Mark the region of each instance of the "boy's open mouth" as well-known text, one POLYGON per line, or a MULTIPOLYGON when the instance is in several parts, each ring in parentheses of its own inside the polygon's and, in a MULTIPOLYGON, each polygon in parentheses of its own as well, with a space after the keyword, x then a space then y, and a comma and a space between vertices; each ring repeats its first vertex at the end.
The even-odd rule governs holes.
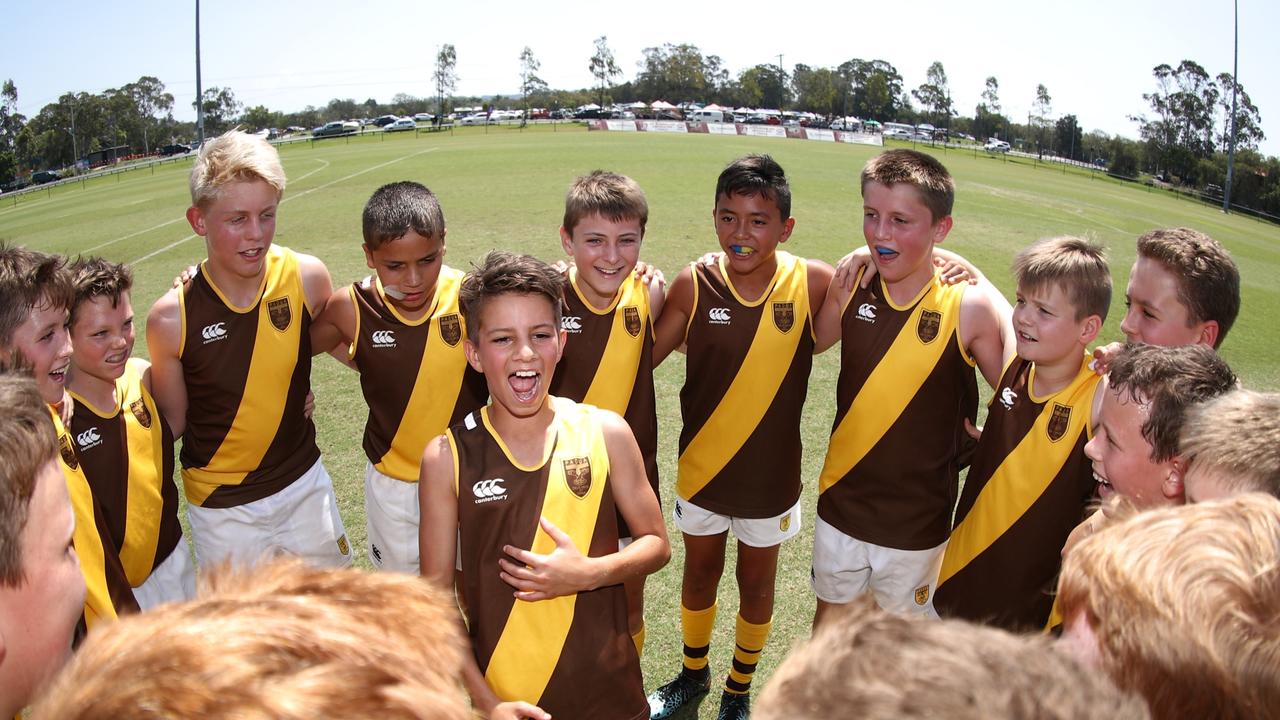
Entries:
POLYGON ((517 400, 521 402, 530 402, 536 397, 540 378, 540 374, 532 370, 519 370, 509 375, 508 382, 517 400))
POLYGON ((747 246, 739 245, 731 245, 729 248, 732 253, 739 257, 743 258, 748 257, 756 252, 755 249, 747 246))

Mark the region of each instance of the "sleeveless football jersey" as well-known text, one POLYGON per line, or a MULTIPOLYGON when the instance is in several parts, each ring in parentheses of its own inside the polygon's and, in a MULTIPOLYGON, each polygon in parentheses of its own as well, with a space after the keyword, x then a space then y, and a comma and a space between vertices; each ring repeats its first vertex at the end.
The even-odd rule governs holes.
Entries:
POLYGON ((447 432, 454 461, 462 577, 468 602, 469 633, 476 661, 488 684, 502 700, 526 700, 561 718, 648 718, 648 709, 635 648, 628 633, 626 599, 622 584, 536 602, 518 601, 498 573, 498 558, 509 557, 501 550, 506 544, 548 554, 556 544, 538 525, 542 515, 571 537, 581 553, 595 558, 617 552, 616 508, 609 479, 609 459, 596 408, 555 398, 556 442, 547 460, 537 467, 524 467, 515 461, 489 422, 488 407, 472 413, 447 432))
POLYGON ((458 293, 464 272, 442 266, 430 309, 418 320, 407 320, 386 300, 376 275, 349 288, 357 312, 355 339, 348 351, 360 373, 362 391, 369 408, 363 443, 366 457, 381 474, 407 482, 417 482, 423 450, 430 439, 439 435, 467 413, 484 405, 489 395, 483 376, 467 364, 462 344, 466 329, 458 304, 458 293))
POLYGON ((50 405, 50 411, 58 438, 61 469, 66 482, 75 519, 73 542, 86 584, 85 604, 81 622, 83 629, 91 630, 100 623, 114 620, 121 614, 138 611, 138 607, 118 556, 110 545, 110 532, 103 512, 96 501, 74 448, 73 439, 63 424, 57 410, 50 405))
MULTIPOLYGON (((657 461, 657 423, 652 361, 653 326, 648 285, 632 274, 623 282, 611 305, 604 310, 597 310, 582 297, 576 269, 571 269, 564 297, 565 308, 562 325, 567 334, 567 341, 550 388, 551 394, 618 413, 626 420, 635 436, 643 457, 647 477, 655 495, 659 497, 659 479, 657 461)), ((621 530, 625 536, 629 535, 625 527, 621 530)))
POLYGON ((1085 356, 1071 385, 1045 398, 1034 395, 1035 365, 1016 357, 1006 370, 990 404, 987 419, 957 509, 955 524, 944 557, 933 605, 940 615, 990 623, 1017 631, 1042 629, 1049 615, 1061 559, 1060 552, 1071 530, 1081 521, 1096 486, 1084 446, 1091 437, 1090 421, 1094 395, 1102 379, 1088 367, 1089 356, 1085 356))
POLYGON ((188 397, 188 408, 181 456, 184 487, 189 502, 202 507, 218 508, 242 505, 272 495, 295 481, 320 458, 313 422, 302 413, 305 398, 310 388, 311 351, 309 333, 312 316, 306 299, 296 253, 274 244, 267 253, 261 292, 253 305, 243 308, 232 305, 210 279, 204 263, 180 297, 182 340, 179 350, 188 397))
POLYGON ((818 514, 825 521, 850 537, 881 546, 904 550, 926 550, 947 540, 958 481, 959 455, 967 440, 962 419, 975 420, 978 399, 974 363, 960 341, 958 323, 965 285, 943 286, 935 276, 910 303, 900 307, 893 303, 879 278, 868 288, 855 288, 842 311, 841 367, 837 387, 837 402, 834 426, 820 480, 818 514))
POLYGON ((76 406, 71 428, 83 471, 105 515, 110 532, 110 542, 119 556, 131 586, 139 587, 177 546, 182 533, 178 517, 178 493, 174 480, 173 438, 154 401, 141 383, 146 361, 129 359, 124 373, 116 382, 117 406, 99 409, 72 391, 76 406))
POLYGON ((712 512, 743 518, 765 518, 783 513, 798 501, 801 490, 800 468, 802 453, 800 423, 814 347, 805 260, 778 250, 776 274, 758 300, 747 302, 730 283, 722 257, 718 273, 700 264, 694 264, 695 291, 694 306, 686 331, 687 352, 686 379, 680 394, 683 426, 680 437, 677 491, 679 497, 712 512))

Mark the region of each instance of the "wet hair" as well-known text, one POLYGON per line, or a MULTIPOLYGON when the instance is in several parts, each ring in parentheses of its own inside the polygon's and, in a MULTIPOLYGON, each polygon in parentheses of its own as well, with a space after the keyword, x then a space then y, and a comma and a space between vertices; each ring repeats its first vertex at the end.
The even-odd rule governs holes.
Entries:
POLYGON ((426 238, 442 239, 445 228, 445 219, 437 197, 424 185, 411 181, 400 181, 380 186, 367 201, 362 214, 362 231, 365 244, 372 250, 377 250, 384 244, 400 238, 411 230, 426 238))
POLYGON ((715 203, 719 203, 721 197, 736 195, 752 196, 758 194, 773 201, 779 210, 782 221, 791 217, 791 192, 789 182, 782 167, 771 156, 764 154, 752 154, 734 160, 719 174, 715 192, 715 203))
POLYGON ((133 279, 131 270, 127 265, 113 262, 97 257, 84 258, 80 257, 73 261, 68 268, 71 275, 75 293, 75 297, 71 308, 69 324, 74 325, 78 309, 82 303, 97 297, 104 297, 109 299, 114 309, 122 297, 131 290, 133 279))
POLYGON ((562 312, 561 305, 563 279, 561 275, 544 262, 533 257, 499 250, 495 250, 488 253, 463 280, 459 293, 459 299, 468 337, 474 340, 480 330, 480 320, 484 306, 492 299, 509 294, 542 296, 546 298, 554 312, 555 326, 559 330, 562 312))

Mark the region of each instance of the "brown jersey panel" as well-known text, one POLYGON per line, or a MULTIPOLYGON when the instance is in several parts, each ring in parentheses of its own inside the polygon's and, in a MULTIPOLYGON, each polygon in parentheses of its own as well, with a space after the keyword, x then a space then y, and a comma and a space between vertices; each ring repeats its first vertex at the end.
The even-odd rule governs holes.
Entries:
POLYGON ((1033 364, 1016 356, 1006 370, 989 404, 988 413, 983 429, 983 437, 987 438, 986 442, 980 441, 974 454, 966 480, 957 505, 953 525, 958 526, 967 516, 980 494, 1009 452, 1016 448, 1033 428, 1043 409, 1044 403, 1031 401, 1027 390, 1033 364), (1011 402, 1009 398, 1018 398, 1018 402, 1011 402))
POLYGON ((550 390, 550 394, 582 403, 594 380, 603 357, 607 351, 613 323, 613 313, 598 314, 583 301, 573 287, 566 285, 562 297, 564 308, 561 325, 566 334, 566 344, 560 361, 556 367, 550 390))
POLYGON ((847 304, 841 318, 842 341, 841 346, 840 371, 837 382, 837 403, 833 431, 844 418, 857 394, 888 352, 910 318, 911 312, 895 310, 889 303, 880 282, 876 281, 868 288, 857 288, 847 304))
POLYGON ((964 360, 954 337, 949 337, 941 359, 886 433, 844 477, 820 496, 818 511, 823 520, 850 536, 880 546, 906 550, 922 550, 935 547, 947 539, 958 485, 959 456, 966 443, 963 418, 976 422, 978 394, 974 368, 964 360))
POLYGON ((409 403, 427 342, 430 323, 412 326, 400 322, 387 308, 378 290, 362 281, 353 285, 359 319, 354 361, 359 372, 362 391, 369 409, 363 441, 366 458, 375 465, 387 454, 409 403), (393 333, 391 342, 382 340, 388 332, 393 333))
POLYGON ((110 418, 102 418, 80 399, 76 399, 70 429, 84 473, 103 518, 101 524, 107 531, 102 540, 118 553, 124 545, 127 516, 128 448, 123 417, 118 414, 110 418))
POLYGON ((184 293, 183 305, 185 333, 182 356, 183 375, 188 397, 187 415, 180 457, 183 467, 204 467, 212 460, 236 417, 242 400, 243 386, 222 382, 222 378, 247 377, 254 352, 253 343, 242 340, 256 335, 259 316, 258 312, 231 313, 209 283, 204 270, 201 266, 184 293), (227 341, 233 336, 239 341, 227 341))
POLYGON ((1087 438, 1077 438, 1071 461, 1063 467, 1041 496, 985 550, 937 588, 934 597, 935 608, 943 617, 957 617, 998 626, 1013 631, 1038 631, 1044 628, 1052 607, 1061 563, 1061 550, 1071 531, 1083 518, 1095 487, 1091 466, 1083 452, 1087 438))

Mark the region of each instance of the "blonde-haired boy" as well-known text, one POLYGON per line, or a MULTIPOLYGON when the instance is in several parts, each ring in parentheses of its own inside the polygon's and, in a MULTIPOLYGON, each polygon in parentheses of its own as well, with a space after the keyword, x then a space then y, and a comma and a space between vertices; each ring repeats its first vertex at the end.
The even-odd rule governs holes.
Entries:
POLYGON ((352 557, 330 480, 315 442, 315 426, 302 410, 310 388, 311 344, 308 330, 332 292, 330 276, 321 260, 273 245, 278 208, 284 188, 284 174, 276 150, 263 140, 234 130, 204 144, 190 174, 192 205, 185 215, 194 232, 205 238, 208 255, 188 284, 169 290, 149 311, 147 330, 155 398, 165 416, 185 425, 181 463, 197 560, 203 564, 230 558, 248 563, 275 553, 288 552, 318 564, 347 565, 352 557))
POLYGON ((1142 694, 1155 718, 1272 718, 1280 705, 1280 531, 1280 500, 1258 492, 1215 501, 1131 513, 1120 507, 1109 512, 1114 522, 1081 542, 1064 560, 1058 598, 1066 619, 1061 646, 1112 678, 1120 688, 1142 694))
POLYGON ((841 340, 841 371, 838 383, 836 418, 820 480, 813 562, 813 582, 818 601, 815 623, 830 609, 871 591, 883 608, 905 612, 927 612, 947 538, 962 459, 969 441, 961 421, 976 418, 978 394, 974 365, 994 388, 1013 349, 1007 302, 989 285, 943 285, 933 263, 933 250, 951 231, 955 181, 935 157, 911 150, 890 150, 870 160, 862 171, 863 233, 879 275, 867 288, 834 285, 815 321, 818 352, 841 340))
POLYGON ((1190 408, 1182 429, 1179 450, 1184 462, 1183 481, 1188 502, 1197 502, 1247 492, 1264 492, 1280 498, 1280 395, 1238 389, 1190 408))
POLYGON ((1049 616, 1063 542, 1084 515, 1096 488, 1090 463, 1084 452, 1101 398, 1097 390, 1102 380, 1089 367, 1088 345, 1095 340, 1106 317, 1111 297, 1111 279, 1102 247, 1077 237, 1058 237, 1039 242, 1020 252, 1014 263, 1017 291, 1013 320, 1018 354, 1005 370, 989 404, 987 418, 956 510, 955 523, 944 555, 932 606, 939 615, 995 624, 1010 630, 1039 629, 1049 616))
POLYGON ((122 718, 274 718, 278 720, 384 718, 400 720, 464 720, 472 717, 459 683, 463 644, 449 597, 412 576, 343 569, 319 569, 283 560, 236 572, 224 565, 203 573, 198 597, 190 602, 169 604, 118 623, 90 637, 35 710, 33 717, 84 720, 122 718))
MULTIPOLYGON (((551 385, 552 394, 618 413, 628 422, 644 456, 645 472, 654 494, 660 497, 657 458, 657 423, 653 371, 654 324, 665 300, 661 276, 646 279, 635 274, 648 216, 648 204, 643 190, 632 178, 612 172, 598 170, 575 179, 566 194, 564 215, 560 233, 562 248, 573 260, 565 282, 563 331, 567 334, 564 350, 551 385)), ((643 649, 645 630, 643 610, 644 576, 637 576, 626 582, 630 633, 639 651, 643 649)), ((631 537, 624 521, 619 529, 625 543, 631 537)))

